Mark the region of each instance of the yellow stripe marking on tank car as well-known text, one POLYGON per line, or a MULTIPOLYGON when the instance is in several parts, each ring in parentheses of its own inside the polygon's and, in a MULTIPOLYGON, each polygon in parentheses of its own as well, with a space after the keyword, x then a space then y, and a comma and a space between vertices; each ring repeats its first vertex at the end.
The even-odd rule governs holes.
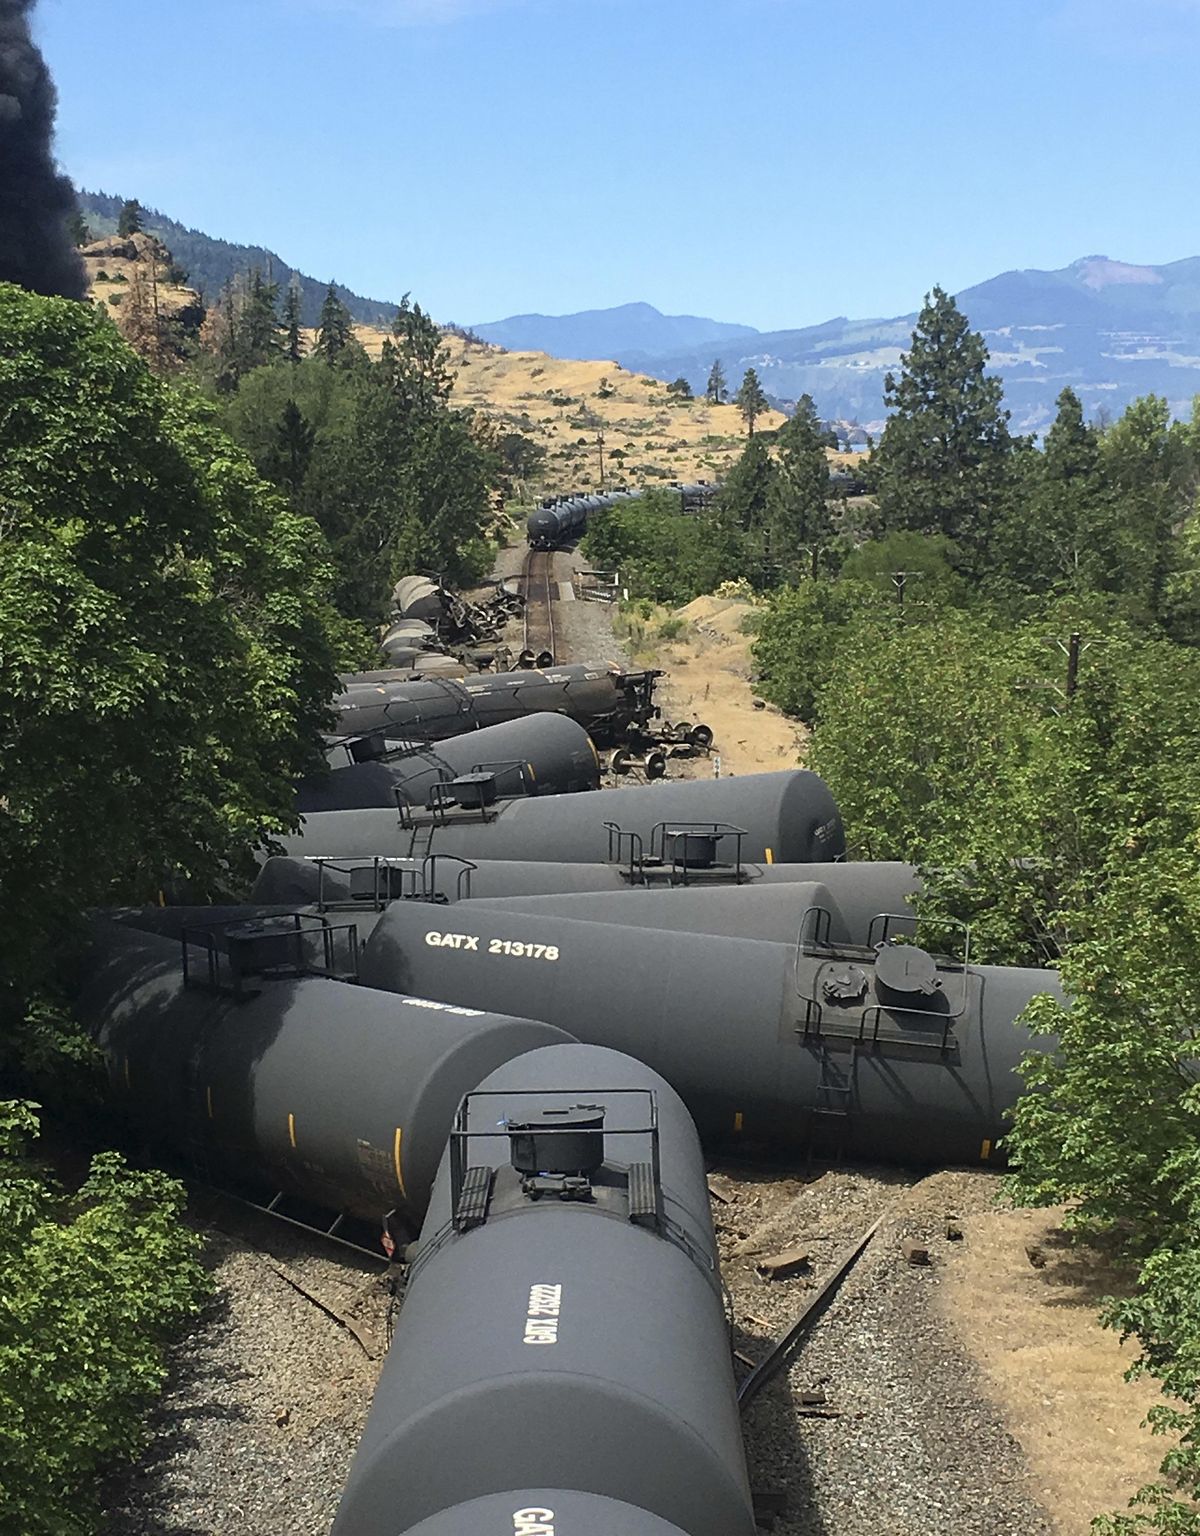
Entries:
POLYGON ((992 1143, 990 1139, 985 1139, 982 1141, 980 1154, 981 1160, 986 1161, 990 1158, 992 1147, 992 1143))
POLYGON ((403 1131, 401 1127, 396 1127, 393 1146, 393 1156, 395 1173, 398 1187, 403 1197, 407 1200, 407 1192, 402 1167, 402 1145, 403 1131))
POLYGON ((536 783, 536 774, 532 763, 527 762, 523 765, 527 769, 530 781, 536 783))
POLYGON ((771 847, 765 847, 765 860, 768 865, 773 865, 774 861, 773 850, 771 847))
POLYGON ((293 1149, 297 1148, 297 1142, 295 1126, 295 1118, 293 1113, 289 1111, 288 1118, 288 1129, 290 1142, 293 1149))
POLYGON ((210 1120, 214 1118, 212 1092, 211 1085, 206 1087, 206 1099, 207 1113, 210 1120))
POLYGON ((743 1112, 737 1111, 734 1116, 734 1123, 733 1127, 735 1132, 741 1132, 743 1128, 743 1112))

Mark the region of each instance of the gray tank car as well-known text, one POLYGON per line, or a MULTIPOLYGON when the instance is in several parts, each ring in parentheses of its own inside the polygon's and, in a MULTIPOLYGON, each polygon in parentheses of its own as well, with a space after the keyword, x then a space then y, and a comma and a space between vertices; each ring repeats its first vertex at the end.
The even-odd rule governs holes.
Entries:
MULTIPOLYGON (((492 773, 496 798, 502 799, 584 792, 600 788, 600 764, 594 745, 583 727, 562 715, 543 714, 474 731, 433 744, 416 744, 393 755, 380 743, 381 757, 334 767, 326 776, 304 781, 297 789, 297 809, 304 814, 336 810, 397 806, 397 793, 411 806, 429 806, 431 795, 448 793, 445 787, 464 774, 492 773)), ((379 738, 366 738, 365 747, 374 755, 379 738)), ((355 742, 338 750, 352 754, 355 742)))
MULTIPOLYGON (((519 1053, 572 1038, 551 1025, 435 1002, 393 997, 320 977, 244 980, 238 989, 208 984, 208 953, 200 941, 190 948, 190 978, 185 980, 180 941, 99 919, 80 980, 78 1009, 104 1055, 113 1105, 142 1137, 267 1198, 281 1191, 349 1215, 377 1221, 392 1209, 413 1228, 423 1214, 454 1111, 463 1093, 498 1065, 519 1053)), ((218 952, 221 978, 231 982, 237 937, 218 952)), ((243 929, 251 963, 262 959, 259 936, 243 929)))
POLYGON ((810 932, 841 943, 871 944, 898 930, 911 931, 916 917, 912 901, 920 886, 914 867, 900 864, 843 863, 824 865, 767 866, 768 874, 806 870, 812 877, 733 885, 500 897, 471 894, 471 907, 482 904, 506 910, 630 926, 703 933, 796 944, 806 923, 810 932))
POLYGON ((660 867, 685 869, 702 879, 705 865, 732 863, 738 857, 754 861, 793 863, 835 861, 845 854, 844 832, 837 806, 823 781, 810 771, 796 770, 728 779, 657 784, 593 796, 511 800, 475 815, 410 820, 380 809, 316 813, 305 817, 299 833, 280 840, 286 852, 302 857, 423 857, 429 853, 488 859, 594 863, 610 857, 637 862, 657 859, 660 867))
POLYGON ((441 1167, 410 1275, 406 1299, 333 1528, 333 1536, 394 1536, 417 1529, 471 1532, 463 1506, 502 1510, 508 1533, 555 1527, 550 1498, 512 1491, 551 1487, 583 1498, 584 1531, 651 1533, 650 1516, 689 1536, 753 1536, 754 1530, 703 1158, 688 1112, 670 1086, 641 1063, 612 1051, 567 1045, 534 1052, 496 1071, 466 1098, 441 1167))
MULTIPOLYGON (((914 867, 902 864, 816 863, 767 864, 753 861, 713 865, 703 872, 705 886, 680 885, 680 873, 664 867, 644 867, 631 883, 627 864, 476 859, 432 856, 428 859, 375 860, 371 857, 340 859, 270 858, 262 866, 252 892, 253 902, 293 907, 323 902, 336 904, 377 903, 412 894, 451 903, 464 899, 551 896, 557 893, 638 893, 644 891, 713 891, 818 881, 829 887, 844 917, 859 931, 866 931, 877 912, 892 909, 920 887, 914 867)), ((717 905, 684 903, 691 931, 743 932, 739 915, 726 919, 717 905)))
POLYGON ((582 1040, 634 1053, 675 1085, 707 1140, 804 1149, 829 1138, 837 1151, 909 1163, 989 1161, 1022 1085, 1015 1071, 1024 1051, 1040 1044, 1017 1019, 1032 996, 1062 993, 1055 972, 944 963, 911 945, 788 944, 507 912, 498 904, 466 903, 445 910, 396 901, 381 914, 361 957, 363 983, 431 996, 458 1004, 524 1011, 569 1030, 582 1040))
POLYGON ((351 680, 332 704, 339 717, 338 735, 381 733, 404 739, 437 740, 505 721, 545 712, 565 714, 584 726, 601 746, 622 741, 634 727, 643 729, 656 714, 652 699, 657 671, 623 671, 602 666, 569 665, 544 669, 527 669, 506 673, 479 673, 462 682, 451 678, 422 678, 408 672, 391 681, 351 680))

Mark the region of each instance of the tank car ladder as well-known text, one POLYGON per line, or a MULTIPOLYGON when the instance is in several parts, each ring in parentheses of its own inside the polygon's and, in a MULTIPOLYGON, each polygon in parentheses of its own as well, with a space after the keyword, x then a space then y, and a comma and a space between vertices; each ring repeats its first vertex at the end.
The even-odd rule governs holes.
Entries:
POLYGON ((830 1162, 839 1163, 843 1160, 848 1132, 851 1124, 859 1044, 858 1040, 851 1040, 849 1054, 835 1055, 824 1041, 818 1042, 820 1066, 820 1075, 816 1088, 816 1103, 810 1108, 807 1160, 810 1167, 818 1152, 817 1141, 827 1139, 818 1133, 826 1128, 829 1133, 830 1162))

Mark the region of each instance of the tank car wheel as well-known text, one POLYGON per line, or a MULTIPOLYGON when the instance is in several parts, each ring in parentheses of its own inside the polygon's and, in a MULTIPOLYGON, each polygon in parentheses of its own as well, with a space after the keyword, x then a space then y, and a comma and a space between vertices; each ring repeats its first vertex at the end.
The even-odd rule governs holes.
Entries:
POLYGON ((650 752, 645 758, 644 769, 647 779, 652 781, 664 778, 667 772, 667 760, 665 754, 658 750, 650 752))
POLYGON ((712 746, 714 739, 714 734, 711 728, 703 724, 698 724, 688 732, 687 739, 693 747, 700 751, 708 751, 712 746))

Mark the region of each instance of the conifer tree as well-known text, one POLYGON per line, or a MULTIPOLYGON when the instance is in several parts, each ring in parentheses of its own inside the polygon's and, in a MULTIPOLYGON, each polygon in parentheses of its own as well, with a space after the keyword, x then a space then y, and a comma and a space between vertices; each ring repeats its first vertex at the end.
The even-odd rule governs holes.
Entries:
POLYGON ((266 279, 257 267, 244 285, 239 317, 240 338, 243 364, 246 371, 269 363, 278 357, 282 349, 281 328, 277 307, 279 285, 266 279))
POLYGON ((137 199, 129 199, 122 204, 118 220, 118 235, 122 238, 126 238, 144 231, 143 209, 137 199))
POLYGON ((393 325, 394 349, 389 355, 395 383, 407 396, 411 404, 424 408, 449 402, 455 376, 449 367, 449 353, 438 325, 406 293, 401 299, 393 325))
POLYGON ((1112 560, 1112 498, 1105 487, 1100 458, 1100 437, 1097 429, 1085 422, 1079 397, 1068 387, 1058 396, 1056 418, 1047 434, 1043 453, 1033 456, 1026 494, 1011 505, 998 539, 998 565, 1020 588, 1031 591, 1080 593, 1105 586, 1104 569, 1112 560))
POLYGON ((288 399, 276 430, 276 439, 268 470, 271 480, 286 487, 292 497, 293 503, 297 504, 313 455, 316 438, 316 428, 305 418, 295 399, 288 399))
POLYGON ((289 363, 296 365, 302 361, 305 351, 305 341, 302 328, 302 297, 299 283, 294 277, 285 291, 282 315, 282 325, 284 333, 284 355, 289 363))
POLYGON ((344 365, 360 354, 362 349, 354 334, 352 316, 337 294, 335 284, 330 281, 322 307, 314 353, 327 363, 344 365))
POLYGON ((825 448, 827 433, 819 419, 811 396, 802 395, 791 418, 778 432, 779 453, 771 492, 769 521, 773 554, 787 569, 807 557, 810 568, 816 569, 817 551, 830 539, 833 523, 829 512, 830 478, 825 448))
POLYGON ((734 401, 741 412, 746 423, 748 435, 753 437, 756 419, 768 410, 769 406, 755 369, 751 367, 747 369, 734 401))
POLYGON ((744 532, 766 530, 775 482, 775 469, 766 446, 760 439, 751 438, 723 484, 719 498, 720 507, 725 518, 744 532))
POLYGON ((726 401, 728 394, 727 381, 719 358, 714 360, 707 382, 705 397, 710 404, 720 405, 726 401))
POLYGON ((984 372, 988 354, 981 335, 972 331, 952 296, 935 286, 919 316, 909 352, 902 357, 900 375, 887 374, 884 394, 891 414, 871 464, 882 526, 885 532, 903 530, 942 535, 979 552, 1000 515, 1010 486, 1014 442, 1009 433, 1001 380, 984 372))

